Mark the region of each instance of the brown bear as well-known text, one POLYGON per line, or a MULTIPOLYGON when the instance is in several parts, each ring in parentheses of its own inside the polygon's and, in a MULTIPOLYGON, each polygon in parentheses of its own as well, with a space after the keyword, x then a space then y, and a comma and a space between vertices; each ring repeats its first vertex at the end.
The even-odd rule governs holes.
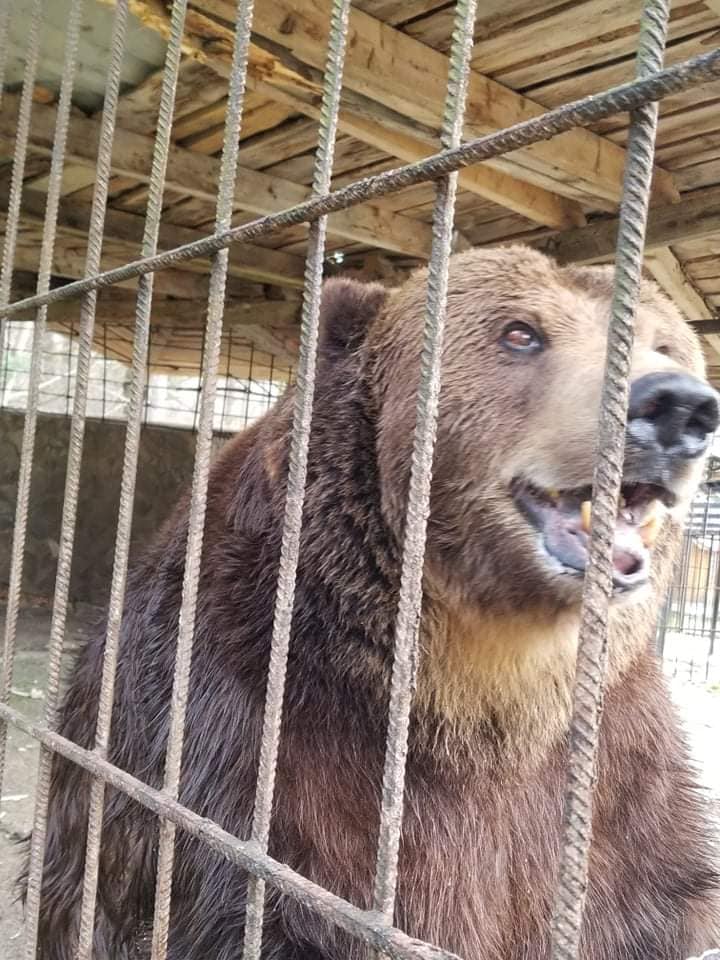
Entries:
MULTIPOLYGON (((549 955, 549 918, 558 862, 581 588, 588 543, 590 483, 613 280, 611 268, 563 268, 537 251, 516 247, 467 251, 451 259, 443 382, 426 557, 420 665, 411 723, 395 923, 410 933, 470 960, 546 960, 549 955)), ((422 334, 426 272, 421 270, 395 291, 336 279, 325 286, 312 435, 270 854, 362 908, 371 906, 401 550, 422 334)), ((644 282, 637 316, 623 491, 616 529, 608 684, 601 730, 592 855, 581 951, 583 960, 678 960, 718 943, 718 875, 705 808, 660 668, 650 650, 656 615, 719 407, 705 381, 699 344, 674 307, 651 282, 644 282)), ((212 467, 180 795, 183 803, 241 838, 248 837, 253 805, 282 525, 293 393, 227 446, 212 467)), ((130 577, 124 614, 110 752, 112 762, 157 787, 162 781, 188 513, 186 500, 130 577)), ((143 956, 152 914, 158 829, 155 817, 119 792, 108 792, 95 940, 96 960, 143 956)), ((237 960, 241 958, 247 876, 182 831, 177 839, 169 960, 237 960)), ((53 775, 41 923, 41 960, 73 960, 77 932, 90 783, 85 772, 57 758, 53 775)), ((365 960, 368 948, 269 887, 263 945, 265 960, 365 960)), ((100 634, 79 656, 64 704, 61 733, 88 748, 93 741, 104 638, 100 634)))

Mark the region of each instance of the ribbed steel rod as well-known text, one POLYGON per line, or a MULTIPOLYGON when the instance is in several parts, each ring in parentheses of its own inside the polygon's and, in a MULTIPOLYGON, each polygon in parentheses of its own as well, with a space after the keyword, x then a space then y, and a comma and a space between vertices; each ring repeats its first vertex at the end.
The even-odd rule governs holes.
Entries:
POLYGON ((42 298, 32 297, 7 306, 0 305, 0 316, 13 316, 41 303, 66 299, 92 288, 100 288, 198 257, 206 257, 235 242, 248 242, 286 227, 305 222, 393 193, 419 183, 439 178, 462 168, 553 137, 576 127, 585 127, 618 113, 632 110, 642 105, 720 78, 720 49, 691 58, 656 73, 646 79, 632 81, 548 111, 540 117, 519 123, 501 131, 468 141, 455 149, 442 151, 423 160, 354 182, 323 197, 309 199, 284 211, 258 218, 248 223, 150 257, 146 257, 88 279, 76 281, 54 290, 42 298))

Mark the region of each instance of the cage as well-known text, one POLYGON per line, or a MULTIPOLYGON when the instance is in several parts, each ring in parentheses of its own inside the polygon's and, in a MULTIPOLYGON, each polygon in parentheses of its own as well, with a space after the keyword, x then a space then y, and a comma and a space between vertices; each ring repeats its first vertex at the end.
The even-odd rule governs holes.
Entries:
MULTIPOLYGON (((669 9, 669 2, 493 2, 477 9, 473 0, 302 0, 237 0, 4 0, 0 5, 3 262, 0 277, 0 414, 8 456, 6 550, 7 599, 0 711, 0 756, 4 760, 9 731, 40 744, 24 938, 27 959, 36 956, 50 770, 56 753, 93 776, 77 957, 91 958, 106 785, 158 816, 160 825, 152 958, 166 957, 176 833, 189 834, 250 875, 242 957, 261 957, 266 884, 386 956, 440 960, 448 951, 413 938, 396 925, 395 905, 406 758, 441 362, 450 251, 522 241, 569 263, 616 263, 616 280, 594 486, 591 562, 585 580, 561 861, 551 927, 555 960, 578 957, 588 865, 599 708, 603 692, 612 535, 621 478, 633 318, 644 267, 702 335, 711 383, 720 384, 718 209, 720 204, 719 9, 715 0, 669 9), (404 546, 372 909, 360 908, 269 857, 268 846, 312 417, 321 283, 337 273, 393 285, 423 262, 429 265, 425 336, 404 546), (295 412, 260 765, 251 836, 233 836, 180 801, 180 778, 210 460, 225 436, 254 422, 293 383, 295 412), (163 519, 152 508, 156 491, 182 479, 192 483, 165 778, 159 790, 108 761, 107 751, 127 570, 134 536, 163 519), (97 570, 109 596, 102 698, 93 750, 57 733, 63 659, 82 582, 98 591, 97 570), (46 682, 36 711, 13 702, 18 625, 24 605, 51 588, 46 682), (53 476, 55 527, 35 527, 45 476, 53 476), (107 503, 99 471, 114 458, 115 482, 107 503), (117 523, 91 525, 89 510, 117 511, 117 523)), ((719 576, 712 459, 706 492, 692 512, 679 573, 659 631, 659 642, 672 660, 670 634, 697 634, 714 655, 719 576)))

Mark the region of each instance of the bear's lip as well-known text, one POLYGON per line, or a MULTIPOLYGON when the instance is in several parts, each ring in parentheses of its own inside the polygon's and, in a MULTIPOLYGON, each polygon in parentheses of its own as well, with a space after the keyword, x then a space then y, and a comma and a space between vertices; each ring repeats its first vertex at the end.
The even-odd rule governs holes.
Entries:
MULTIPOLYGON (((552 490, 539 487, 525 479, 515 479, 511 485, 513 500, 524 517, 541 536, 541 547, 557 571, 579 577, 584 573, 588 560, 592 489, 590 485, 566 490, 552 490)), ((615 531, 613 561, 613 582, 616 591, 629 591, 647 583, 650 572, 651 551, 666 508, 672 507, 676 501, 675 495, 665 487, 653 482, 627 482, 622 484, 620 504, 615 531)))

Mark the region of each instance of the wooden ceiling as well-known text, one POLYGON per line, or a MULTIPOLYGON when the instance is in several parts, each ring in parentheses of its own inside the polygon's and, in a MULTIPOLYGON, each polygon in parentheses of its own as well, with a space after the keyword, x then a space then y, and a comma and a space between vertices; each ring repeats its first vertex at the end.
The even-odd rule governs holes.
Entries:
MULTIPOLYGON (((465 136, 485 134, 633 77, 640 0, 484 0, 477 18, 465 136)), ((555 251, 561 258, 586 262, 611 258, 629 118, 623 114, 460 172, 456 222, 459 246, 523 240, 555 251)), ((454 4, 445 0, 355 0, 352 9, 333 186, 425 156, 438 149, 454 4)), ((255 9, 236 191, 236 223, 287 207, 306 197, 311 183, 330 0, 258 0, 255 9)), ((720 381, 720 335, 712 318, 720 312, 720 82, 670 97, 662 104, 646 266, 694 324, 706 322, 705 341, 713 377, 720 381)), ((161 249, 187 242, 212 230, 231 54, 235 0, 190 0, 166 189, 161 249)), ((307 228, 300 225, 231 249, 228 317, 244 335, 291 361, 297 343, 297 319, 307 228)), ((327 272, 348 272, 393 282, 429 254, 433 186, 428 183, 330 217, 327 272)), ((161 63, 147 63, 144 80, 131 79, 119 107, 103 266, 115 266, 138 257, 158 106, 161 63)), ((69 141, 54 269, 59 279, 82 276, 100 119, 87 91, 79 89, 69 141)), ((16 267, 20 272, 16 296, 28 293, 37 264, 50 152, 54 137, 56 85, 50 71, 36 90, 16 267)), ((154 323, 163 330, 164 351, 159 366, 172 370, 174 330, 186 364, 188 329, 202 330, 209 264, 199 260, 156 274, 154 323)), ((671 64, 720 45, 720 0, 673 4, 666 63, 671 64)), ((10 88, 0 110, 0 221, 6 207, 19 95, 10 88)), ((169 28, 168 6, 161 0, 129 0, 136 29, 164 42, 169 28)), ((120 289, 101 301, 99 325, 128 324, 133 295, 120 289)), ((74 305, 54 307, 50 321, 66 330, 74 305)), ((113 8, 115 0, 92 0, 99 9, 113 8)))

